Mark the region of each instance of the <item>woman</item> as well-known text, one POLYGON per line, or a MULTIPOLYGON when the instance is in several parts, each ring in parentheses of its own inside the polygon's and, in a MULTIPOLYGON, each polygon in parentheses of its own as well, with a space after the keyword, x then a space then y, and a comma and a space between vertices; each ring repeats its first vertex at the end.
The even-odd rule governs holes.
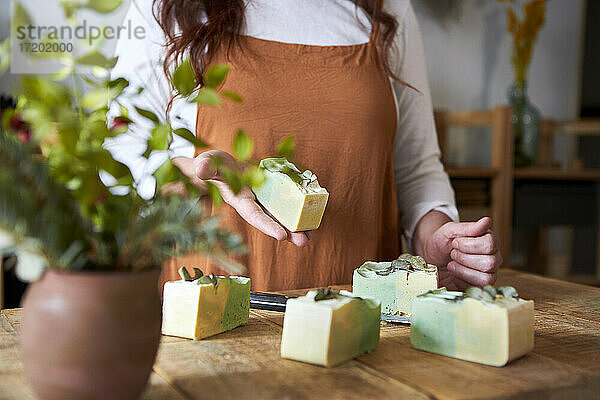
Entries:
MULTIPOLYGON (((410 250, 440 268, 440 284, 452 289, 493 283, 501 260, 496 237, 490 230, 491 219, 459 224, 452 188, 440 162, 422 45, 417 22, 409 0, 351 0, 153 0, 134 0, 127 17, 136 26, 142 26, 150 36, 145 41, 122 39, 117 46, 118 63, 113 74, 128 77, 133 85, 145 86, 147 106, 163 116, 173 96, 163 66, 167 69, 179 55, 190 55, 198 76, 212 63, 228 63, 232 67, 223 89, 238 92, 244 99, 243 104, 225 103, 222 108, 196 107, 176 99, 168 115, 176 129, 180 124, 196 127, 197 135, 212 146, 211 150, 195 154, 189 146, 177 144, 169 151, 174 163, 202 189, 207 179, 217 184, 227 205, 218 210, 227 226, 243 236, 250 250, 242 259, 257 291, 324 286, 351 282, 352 270, 367 260, 392 260, 400 254, 398 216, 410 250), (232 137, 242 127, 255 140, 254 156, 259 159, 273 155, 278 142, 292 132, 296 138, 295 163, 316 173, 322 186, 328 189, 330 196, 321 227, 313 232, 290 233, 261 209, 248 189, 235 197, 209 166, 210 158, 218 155, 234 164, 231 154, 232 137)), ((149 165, 133 167, 139 180, 164 160, 164 155, 153 158, 149 165)), ((120 159, 130 159, 131 148, 115 142, 111 148, 120 159)), ((176 279, 174 264, 165 276, 176 279)), ((143 135, 143 125, 137 124, 137 133, 143 135)))

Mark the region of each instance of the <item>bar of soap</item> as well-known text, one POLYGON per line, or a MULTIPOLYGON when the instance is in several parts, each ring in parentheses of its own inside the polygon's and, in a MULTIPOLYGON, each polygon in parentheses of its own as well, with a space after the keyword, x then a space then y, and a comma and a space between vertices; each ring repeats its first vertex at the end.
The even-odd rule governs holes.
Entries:
POLYGON ((378 346, 380 326, 380 304, 376 301, 357 297, 346 291, 337 292, 320 289, 307 292, 306 296, 288 300, 284 320, 281 347, 281 357, 329 367, 354 358, 364 353, 372 351, 378 346))
POLYGON ((262 185, 252 189, 258 201, 262 205, 284 226, 291 232, 312 230, 317 229, 320 225, 329 196, 327 190, 319 185, 317 178, 311 171, 307 170, 301 173, 295 166, 284 158, 267 158, 260 161, 260 167, 264 169, 266 179, 262 185))
POLYGON ((482 289, 473 287, 464 292, 448 291, 444 288, 426 293, 417 297, 413 306, 413 313, 411 319, 410 340, 413 346, 417 349, 474 362, 495 366, 502 366, 532 350, 534 346, 534 302, 518 298, 516 290, 511 287, 501 287, 497 289, 491 286, 486 286, 482 289))
POLYGON ((162 334, 198 340, 204 338, 233 329, 248 322, 249 316, 250 286, 250 279, 245 277, 225 276, 202 276, 198 278, 197 274, 194 279, 165 282, 163 297, 163 311, 162 334))
POLYGON ((390 315, 410 315, 415 296, 437 288, 438 282, 437 267, 426 263, 421 257, 403 253, 398 259, 391 262, 367 262, 355 270, 353 274, 353 292, 356 296, 378 299, 381 303, 382 313, 390 315))

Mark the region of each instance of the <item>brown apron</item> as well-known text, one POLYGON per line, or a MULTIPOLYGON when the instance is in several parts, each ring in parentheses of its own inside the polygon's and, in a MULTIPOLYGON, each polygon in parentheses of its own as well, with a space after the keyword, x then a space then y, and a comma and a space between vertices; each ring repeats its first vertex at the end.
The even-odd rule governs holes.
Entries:
MULTIPOLYGON (((320 228, 314 232, 308 247, 300 248, 286 241, 279 242, 247 224, 231 207, 224 205, 214 211, 221 215, 225 226, 242 235, 249 248, 248 253, 238 259, 248 267, 247 275, 251 277, 253 290, 273 290, 314 287, 351 283, 353 270, 368 260, 391 260, 399 255, 398 216, 392 158, 397 119, 395 103, 389 79, 383 67, 373 37, 368 43, 348 46, 320 46, 282 43, 243 36, 240 48, 234 48, 227 55, 224 49, 213 62, 231 64, 231 69, 223 88, 240 94, 244 100, 242 104, 225 101, 221 108, 201 106, 198 111, 197 136, 215 148, 232 153, 232 141, 238 127, 248 133, 254 141, 254 160, 276 156, 277 144, 289 134, 295 135, 296 150, 293 161, 301 170, 309 169, 316 174, 321 185, 329 191, 330 196, 320 228)), ((188 256, 179 259, 179 265, 207 267, 204 257, 188 256)), ((172 262, 164 277, 177 280, 176 262, 172 262)))

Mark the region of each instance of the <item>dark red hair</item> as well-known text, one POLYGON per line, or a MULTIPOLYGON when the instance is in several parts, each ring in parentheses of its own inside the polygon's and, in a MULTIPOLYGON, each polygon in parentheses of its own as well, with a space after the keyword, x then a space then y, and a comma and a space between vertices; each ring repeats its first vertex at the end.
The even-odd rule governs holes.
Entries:
MULTIPOLYGON (((238 44, 237 40, 245 22, 245 7, 244 0, 154 0, 153 6, 154 16, 164 32, 166 39, 166 46, 167 50, 164 62, 164 72, 169 77, 169 72, 174 64, 182 60, 183 56, 188 54, 198 82, 202 85, 202 78, 207 66, 218 47, 223 45, 229 48, 238 44)), ((394 17, 382 9, 382 0, 353 0, 357 7, 362 8, 369 17, 374 28, 373 32, 377 47, 385 69, 389 75, 397 79, 390 66, 388 55, 398 27, 398 23, 394 17)))

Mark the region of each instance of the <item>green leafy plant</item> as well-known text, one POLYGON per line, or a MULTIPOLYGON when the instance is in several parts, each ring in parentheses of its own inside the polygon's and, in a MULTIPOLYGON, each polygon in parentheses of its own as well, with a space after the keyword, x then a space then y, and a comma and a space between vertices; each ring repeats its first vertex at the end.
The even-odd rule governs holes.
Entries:
MULTIPOLYGON (((143 157, 148 159, 153 152, 168 150, 175 134, 199 148, 208 146, 186 128, 173 129, 169 122, 138 104, 128 108, 122 100, 130 83, 124 78, 109 79, 109 71, 118 60, 105 56, 95 48, 80 56, 61 54, 65 66, 59 73, 49 76, 30 76, 22 80, 23 89, 15 109, 5 111, 2 116, 4 129, 0 131, 0 251, 16 253, 18 260, 17 271, 24 279, 35 279, 45 267, 64 270, 135 271, 159 267, 167 258, 195 251, 209 255, 230 272, 240 272, 244 268, 228 256, 246 251, 240 237, 221 228, 217 219, 206 214, 198 201, 198 191, 168 158, 153 174, 156 182, 154 196, 149 199, 142 198, 129 168, 115 159, 105 147, 105 141, 126 133, 133 122, 130 116, 135 113, 153 124, 143 157), (173 182, 184 182, 189 196, 163 195, 163 189, 173 182), (27 125, 32 133, 26 140, 20 140, 13 133, 15 119, 27 125), (119 113, 113 119, 109 118, 110 105, 118 107, 119 113), (79 72, 82 66, 93 68, 93 77, 79 72), (82 91, 83 81, 92 89, 82 91), (71 85, 66 82, 67 76, 72 79, 71 85)), ((200 87, 188 60, 181 60, 172 71, 172 82, 176 91, 188 101, 205 106, 218 106, 224 101, 242 101, 238 94, 219 90, 229 71, 228 65, 215 65, 208 69, 204 77, 205 86, 200 87)), ((260 185, 265 178, 256 162, 252 162, 253 142, 241 129, 235 136, 233 145, 235 156, 248 166, 242 170, 227 167, 220 159, 213 159, 214 166, 220 169, 225 180, 236 194, 245 187, 260 185)), ((78 11, 86 8, 101 13, 110 13, 121 5, 121 0, 90 0, 86 3, 61 1, 66 18, 74 22, 78 11)), ((208 185, 208 193, 216 204, 222 201, 215 185, 208 185)), ((0 48, 0 66, 8 64, 5 41, 0 48)), ((17 7, 21 19, 30 19, 23 7, 17 7)), ((135 96, 129 95, 128 99, 135 105, 135 96)), ((138 96, 144 88, 137 88, 138 96)), ((290 152, 289 142, 284 148, 290 152)))

